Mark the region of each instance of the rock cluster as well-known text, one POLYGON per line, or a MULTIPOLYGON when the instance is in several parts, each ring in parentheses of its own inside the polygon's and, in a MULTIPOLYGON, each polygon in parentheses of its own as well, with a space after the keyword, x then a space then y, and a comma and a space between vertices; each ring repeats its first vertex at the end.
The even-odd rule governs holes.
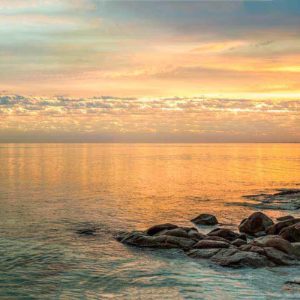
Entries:
MULTIPOLYGON (((167 223, 153 226, 145 231, 120 232, 116 235, 116 239, 124 244, 139 247, 147 247, 161 249, 170 249, 174 248, 181 249, 190 257, 196 259, 208 259, 212 262, 225 267, 257 267, 297 265, 300 263, 300 220, 292 217, 284 218, 276 224, 267 216, 260 212, 255 212, 240 223, 239 228, 239 233, 233 231, 229 229, 218 227, 206 234, 199 232, 197 228, 193 227, 182 227, 172 224, 167 223)), ((216 218, 206 217, 211 215, 205 215, 204 219, 216 220, 216 218)), ((194 218, 192 221, 196 223, 194 218)))

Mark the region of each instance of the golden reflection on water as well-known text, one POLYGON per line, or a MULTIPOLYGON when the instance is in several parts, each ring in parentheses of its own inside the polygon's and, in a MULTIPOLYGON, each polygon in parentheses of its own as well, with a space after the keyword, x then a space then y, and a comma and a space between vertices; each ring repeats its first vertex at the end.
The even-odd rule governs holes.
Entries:
MULTIPOLYGON (((102 220, 108 224, 116 223, 120 226, 146 227, 154 222, 183 222, 202 212, 215 213, 222 222, 237 223, 253 209, 248 207, 229 205, 235 202, 243 202, 242 195, 270 191, 277 188, 297 187, 300 182, 300 145, 296 144, 0 144, 0 158, 1 168, 0 172, 1 192, 0 200, 7 213, 13 214, 17 211, 25 210, 29 213, 20 216, 28 221, 33 220, 37 221, 43 218, 54 220, 66 218, 96 221, 102 220), (13 202, 14 208, 10 208, 13 202)), ((275 217, 285 213, 270 210, 268 214, 275 217)))

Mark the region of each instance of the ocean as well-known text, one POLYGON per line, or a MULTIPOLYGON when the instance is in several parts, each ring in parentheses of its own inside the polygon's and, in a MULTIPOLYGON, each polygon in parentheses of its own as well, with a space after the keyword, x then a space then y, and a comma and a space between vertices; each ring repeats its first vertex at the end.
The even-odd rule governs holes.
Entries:
MULTIPOLYGON (((191 219, 201 213, 211 213, 230 228, 236 229, 240 221, 258 209, 242 196, 252 194, 269 193, 281 188, 300 188, 300 144, 0 144, 0 299, 213 299, 299 299, 300 295, 293 293, 282 288, 285 281, 300 277, 300 267, 288 267, 257 269, 226 269, 204 260, 193 260, 177 250, 162 250, 140 249, 119 244, 113 237, 116 232, 123 230, 145 229, 153 225, 168 222, 192 227, 191 219), (95 236, 80 235, 77 231, 88 227, 98 228, 95 236)), ((265 209, 265 213, 274 219, 289 214, 300 217, 300 212, 271 209, 265 209)), ((202 228, 203 233, 210 229, 202 228)))

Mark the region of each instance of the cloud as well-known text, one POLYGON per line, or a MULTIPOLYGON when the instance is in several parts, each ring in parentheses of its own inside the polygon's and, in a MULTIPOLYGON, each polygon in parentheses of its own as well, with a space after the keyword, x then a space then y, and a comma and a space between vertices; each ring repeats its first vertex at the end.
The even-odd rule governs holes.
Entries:
POLYGON ((62 96, 50 97, 40 97, 17 95, 0 95, 0 139, 4 141, 15 135, 17 141, 28 139, 29 135, 40 136, 42 140, 59 140, 68 136, 77 141, 91 140, 96 141, 111 140, 124 141, 159 141, 165 139, 169 141, 242 141, 246 138, 250 141, 261 141, 264 137, 266 141, 278 140, 289 141, 300 141, 300 135, 297 129, 300 125, 300 100, 256 100, 258 101, 238 99, 194 97, 142 98, 122 98, 106 96, 102 97, 76 98, 62 96))

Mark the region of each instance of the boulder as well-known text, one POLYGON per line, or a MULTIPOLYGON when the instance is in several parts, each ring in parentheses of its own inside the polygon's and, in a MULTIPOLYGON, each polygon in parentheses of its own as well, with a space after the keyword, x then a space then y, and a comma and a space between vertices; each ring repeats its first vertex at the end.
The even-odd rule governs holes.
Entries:
POLYGON ((189 257, 199 259, 206 259, 210 258, 214 255, 219 251, 220 251, 220 248, 217 248, 213 249, 193 249, 189 251, 186 253, 189 257))
POLYGON ((249 218, 244 219, 239 226, 239 231, 246 234, 253 235, 259 232, 265 231, 268 227, 273 225, 274 224, 272 220, 262 212, 256 212, 252 214, 248 217, 249 218))
POLYGON ((163 240, 163 244, 166 244, 172 246, 170 247, 166 247, 169 248, 177 248, 185 250, 187 250, 191 249, 196 242, 194 240, 187 238, 172 236, 166 236, 166 238, 167 239, 163 240))
POLYGON ((196 230, 192 229, 194 230, 189 230, 188 233, 188 237, 196 241, 202 240, 202 239, 206 238, 206 235, 201 233, 196 230))
POLYGON ((279 236, 275 235, 271 235, 269 236, 268 236, 257 238, 252 242, 252 244, 257 246, 264 247, 272 247, 287 254, 291 254, 291 255, 295 254, 295 250, 291 243, 284 239, 279 236))
POLYGON ((298 264, 298 263, 294 256, 290 255, 271 247, 266 247, 264 248, 266 257, 271 261, 277 265, 283 266, 294 265, 298 264))
POLYGON ((229 248, 230 244, 229 244, 226 242, 210 240, 202 240, 198 242, 193 246, 193 248, 200 249, 204 249, 221 248, 229 248))
POLYGON ((206 240, 217 241, 221 241, 224 242, 229 243, 229 241, 219 236, 207 236, 203 239, 206 240))
POLYGON ((273 265, 266 257, 257 253, 253 252, 241 251, 239 250, 233 251, 230 249, 222 249, 216 254, 211 258, 212 261, 222 266, 235 268, 242 267, 250 267, 254 268, 270 266, 273 265))
POLYGON ((245 244, 247 245, 243 245, 239 247, 239 250, 244 251, 254 252, 259 254, 264 255, 265 253, 265 252, 263 247, 256 246, 249 244, 245 244))
POLYGON ((178 248, 180 249, 187 250, 191 248, 195 243, 195 241, 191 239, 182 237, 162 235, 155 236, 151 236, 144 233, 144 232, 135 231, 124 235, 124 233, 116 237, 122 243, 129 245, 141 247, 157 248, 164 249, 178 248))
POLYGON ((289 241, 292 242, 300 242, 300 223, 296 223, 296 224, 289 226, 281 230, 279 235, 284 239, 289 241))
POLYGON ((268 233, 266 234, 278 235, 282 229, 300 222, 300 218, 293 218, 295 219, 291 219, 284 221, 279 222, 269 227, 266 232, 268 233))
POLYGON ((232 243, 231 241, 231 245, 238 247, 242 246, 243 245, 247 244, 247 242, 245 240, 238 238, 239 239, 235 239, 232 243))
POLYGON ((84 228, 76 230, 76 233, 80 235, 90 236, 94 236, 96 234, 96 230, 98 229, 95 228, 84 228))
POLYGON ((300 242, 296 242, 298 243, 291 243, 292 247, 293 246, 295 252, 295 256, 296 255, 300 257, 300 242))
POLYGON ((166 224, 155 225, 151 227, 147 230, 146 229, 146 234, 150 235, 154 235, 160 232, 161 231, 165 230, 169 230, 173 229, 178 228, 178 226, 173 224, 168 223, 164 223, 166 224))
POLYGON ((190 221, 198 225, 210 225, 210 226, 218 224, 218 220, 217 219, 214 215, 208 214, 200 214, 200 215, 190 221))
POLYGON ((164 230, 158 233, 160 236, 163 232, 164 235, 175 236, 180 237, 189 238, 188 231, 187 233, 184 229, 180 228, 177 228, 169 230, 164 230))
POLYGON ((283 287, 283 289, 289 292, 295 293, 299 294, 300 292, 300 279, 297 279, 297 278, 293 280, 286 281, 283 287))
POLYGON ((285 216, 279 217, 275 220, 280 221, 286 221, 295 219, 293 216, 289 215, 285 216))
POLYGON ((232 231, 228 229, 222 228, 217 228, 208 233, 208 236, 218 236, 223 238, 229 241, 232 241, 240 237, 240 235, 239 234, 232 231))

